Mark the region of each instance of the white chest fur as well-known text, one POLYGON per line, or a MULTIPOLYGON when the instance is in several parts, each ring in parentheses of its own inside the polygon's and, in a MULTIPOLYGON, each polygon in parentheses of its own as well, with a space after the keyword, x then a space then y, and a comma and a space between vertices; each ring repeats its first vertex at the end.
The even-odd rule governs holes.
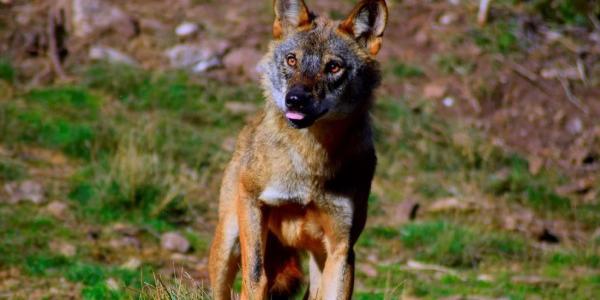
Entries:
POLYGON ((260 195, 259 199, 266 204, 274 206, 282 205, 288 203, 295 203, 305 205, 310 202, 310 188, 307 182, 299 181, 288 181, 281 179, 272 179, 260 195))

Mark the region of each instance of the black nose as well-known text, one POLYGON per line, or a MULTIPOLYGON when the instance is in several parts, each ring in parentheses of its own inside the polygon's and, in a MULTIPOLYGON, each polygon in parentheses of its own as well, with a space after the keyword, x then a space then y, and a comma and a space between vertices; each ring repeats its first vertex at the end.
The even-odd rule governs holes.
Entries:
POLYGON ((310 99, 311 95, 307 88, 303 86, 293 86, 289 91, 286 96, 286 107, 289 109, 303 109, 308 103, 310 99))

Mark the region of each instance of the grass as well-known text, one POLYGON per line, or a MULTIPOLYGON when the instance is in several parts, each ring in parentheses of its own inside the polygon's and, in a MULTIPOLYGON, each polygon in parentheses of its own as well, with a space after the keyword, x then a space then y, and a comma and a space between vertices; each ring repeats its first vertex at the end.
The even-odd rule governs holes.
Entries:
MULTIPOLYGON (((67 86, 43 87, 25 90, 16 87, 10 101, 0 101, 0 144, 6 148, 37 147, 66 154, 74 173, 67 181, 43 178, 52 189, 49 200, 69 201, 74 220, 58 220, 40 208, 29 204, 0 205, 0 269, 17 268, 28 278, 60 278, 82 285, 81 298, 89 299, 206 299, 205 289, 183 274, 173 280, 153 278, 153 274, 165 261, 143 266, 140 270, 124 270, 109 256, 98 256, 93 249, 102 249, 102 242, 86 242, 89 228, 104 228, 123 223, 158 234, 173 230, 180 231, 191 242, 195 257, 206 256, 211 232, 197 230, 199 216, 211 218, 222 170, 230 155, 223 142, 236 136, 247 115, 226 109, 225 102, 233 100, 261 105, 261 91, 253 86, 233 87, 176 72, 154 73, 127 66, 100 64, 81 70, 82 80, 67 86), (54 252, 48 244, 56 239, 76 245, 77 255, 68 258, 54 252)), ((373 263, 379 274, 372 278, 358 269, 359 288, 356 299, 387 299, 408 295, 432 299, 456 295, 483 295, 523 300, 531 295, 558 299, 572 292, 576 299, 583 299, 599 286, 594 274, 569 278, 572 266, 600 269, 596 248, 558 248, 549 253, 537 249, 522 235, 480 223, 488 217, 456 213, 419 215, 419 221, 398 226, 376 221, 390 217, 388 207, 407 197, 415 197, 425 204, 446 197, 480 197, 523 206, 541 215, 582 220, 589 226, 598 225, 599 206, 574 206, 570 199, 557 195, 553 190, 564 181, 549 171, 531 175, 526 160, 493 144, 482 134, 467 124, 446 121, 435 114, 433 103, 418 99, 400 99, 383 96, 377 103, 374 111, 379 165, 374 191, 369 200, 371 222, 358 242, 357 251, 360 263, 372 254, 381 259, 373 263), (511 282, 511 277, 524 271, 567 278, 569 286, 544 289, 511 282), (419 274, 405 268, 405 260, 417 260, 458 270, 466 279, 456 278, 447 274, 419 274), (496 277, 492 283, 476 279, 479 273, 492 273, 496 277)), ((35 178, 29 159, 0 156, 0 182, 35 178)), ((396 62, 390 72, 401 79, 425 76, 419 67, 396 62)), ((437 62, 451 73, 460 73, 465 64, 459 59, 449 57, 437 62)), ((156 237, 149 236, 143 247, 157 244, 156 237)))
POLYGON ((411 65, 398 61, 394 61, 392 62, 391 71, 392 73, 395 77, 403 79, 410 78, 416 78, 425 76, 425 74, 423 70, 417 66, 411 65))

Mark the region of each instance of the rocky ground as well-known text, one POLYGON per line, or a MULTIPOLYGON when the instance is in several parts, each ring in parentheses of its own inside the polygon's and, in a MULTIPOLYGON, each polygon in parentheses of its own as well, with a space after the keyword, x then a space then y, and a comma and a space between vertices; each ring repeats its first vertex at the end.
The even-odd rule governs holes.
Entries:
MULTIPOLYGON (((233 0, 121 1, 95 0, 28 1, 0 0, 0 285, 0 299, 87 299, 158 298, 176 295, 192 299, 206 298, 200 291, 206 279, 206 256, 216 215, 216 196, 221 174, 242 124, 262 103, 256 64, 266 49, 272 19, 270 2, 233 0)), ((545 18, 527 2, 494 1, 486 25, 477 25, 477 1, 404 1, 389 1, 390 21, 380 58, 384 71, 384 82, 374 114, 380 163, 371 196, 369 225, 358 244, 357 299, 592 299, 600 290, 600 32, 594 13, 573 20, 545 18)), ((352 8, 353 1, 307 1, 312 10, 340 19, 352 8)))

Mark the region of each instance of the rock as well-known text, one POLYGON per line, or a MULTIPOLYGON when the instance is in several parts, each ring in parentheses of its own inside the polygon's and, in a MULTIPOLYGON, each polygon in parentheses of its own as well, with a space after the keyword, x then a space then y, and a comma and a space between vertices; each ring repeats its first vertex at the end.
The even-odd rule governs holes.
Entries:
POLYGON ((430 40, 429 36, 426 30, 422 29, 417 32, 414 37, 416 43, 420 46, 425 46, 429 44, 430 40))
POLYGON ((358 269, 364 274, 369 277, 376 277, 378 274, 377 269, 370 264, 365 264, 363 263, 358 265, 358 269))
POLYGON ((172 68, 185 69, 200 73, 217 66, 221 64, 221 58, 229 46, 228 46, 227 42, 216 42, 212 43, 208 42, 203 45, 195 44, 183 44, 177 45, 165 51, 165 55, 168 59, 172 68))
POLYGON ((481 274, 477 276, 477 280, 479 281, 486 282, 492 282, 496 279, 491 275, 487 274, 481 274))
POLYGON ((9 183, 4 186, 5 191, 8 195, 8 203, 17 203, 23 201, 30 201, 36 204, 40 204, 45 201, 43 186, 39 183, 31 180, 26 181, 9 183))
POLYGON ((133 257, 134 258, 130 258, 128 261, 121 265, 121 268, 129 270, 135 270, 139 268, 142 264, 142 262, 140 259, 133 257))
POLYGON ((532 156, 528 159, 529 165, 529 172, 533 175, 538 175, 544 165, 544 160, 542 157, 538 156, 532 156))
POLYGON ((106 281, 106 285, 108 288, 109 289, 115 291, 119 290, 119 285, 117 281, 113 278, 108 278, 106 281))
POLYGON ((454 104, 455 103, 455 99, 451 97, 446 97, 442 100, 442 104, 446 107, 452 107, 454 104))
POLYGON ((135 20, 118 7, 104 0, 72 0, 71 5, 71 9, 73 32, 74 36, 81 38, 85 38, 98 33, 111 29, 116 32, 127 38, 131 38, 137 34, 139 30, 135 20))
POLYGON ((462 211, 470 209, 471 207, 468 202, 461 201, 458 199, 453 197, 451 198, 447 198, 438 200, 433 203, 426 209, 430 212, 435 212, 456 211, 462 211))
POLYGON ((182 37, 186 37, 190 36, 194 34, 199 30, 199 26, 197 24, 189 22, 184 22, 177 26, 175 30, 176 35, 182 37))
POLYGON ((140 249, 142 245, 139 239, 129 236, 113 239, 109 241, 109 245, 114 249, 132 248, 139 249, 140 249))
POLYGON ((573 135, 581 133, 583 129, 583 123, 581 119, 577 117, 575 117, 568 122, 566 126, 567 131, 573 135))
POLYGON ((191 246, 188 240, 180 234, 175 232, 170 232, 162 235, 161 238, 161 247, 165 250, 174 252, 185 253, 189 251, 191 246))
POLYGON ((49 214, 58 219, 64 219, 65 217, 66 212, 68 208, 68 205, 63 202, 59 201, 53 201, 46 206, 46 210, 49 214))
POLYGON ((441 98, 446 92, 446 86, 442 84, 438 83, 428 83, 424 88, 424 89, 423 93, 426 98, 435 99, 441 98))
POLYGON ((511 278, 511 282, 517 284, 524 284, 536 286, 541 286, 558 285, 561 283, 556 280, 539 276, 533 275, 518 275, 520 276, 515 276, 511 278))
POLYGON ((244 73, 244 74, 253 78, 258 78, 259 73, 258 70, 258 64, 261 59, 263 55, 257 50, 252 48, 240 48, 232 51, 225 56, 223 61, 225 68, 231 71, 244 73))
POLYGON ((205 61, 201 61, 196 64, 192 69, 192 72, 197 73, 203 73, 213 68, 217 67, 221 65, 221 61, 218 57, 214 57, 210 59, 205 61))
POLYGON ((416 200, 412 199, 405 200, 395 207, 394 212, 394 220, 402 224, 415 219, 417 215, 420 205, 416 200))
POLYGON ((50 250, 54 252, 62 255, 66 257, 72 257, 76 255, 77 249, 74 245, 65 242, 57 241, 51 241, 49 245, 50 250))
POLYGON ((449 12, 448 12, 444 14, 439 18, 439 23, 443 25, 449 25, 457 21, 458 20, 458 16, 456 14, 449 12))
POLYGON ((111 63, 133 65, 139 64, 132 58, 126 54, 120 51, 113 48, 102 46, 94 46, 90 48, 89 55, 90 59, 95 60, 103 60, 111 63))
POLYGON ((580 79, 581 77, 577 68, 558 69, 556 68, 549 68, 547 69, 543 69, 540 71, 540 75, 545 79, 550 79, 563 78, 575 80, 580 79))
POLYGON ((406 269, 410 270, 419 271, 429 271, 448 275, 453 276, 460 279, 460 280, 464 281, 466 280, 465 276, 454 270, 440 265, 422 263, 417 261, 409 260, 406 264, 406 269))

